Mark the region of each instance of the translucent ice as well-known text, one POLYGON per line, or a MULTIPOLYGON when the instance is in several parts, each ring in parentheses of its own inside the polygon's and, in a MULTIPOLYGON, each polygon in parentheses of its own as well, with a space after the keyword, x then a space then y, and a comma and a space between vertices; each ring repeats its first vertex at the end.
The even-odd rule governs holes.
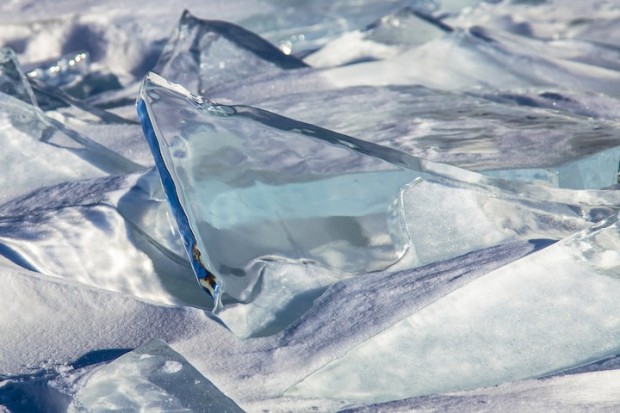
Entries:
POLYGON ((276 45, 286 54, 301 55, 317 49, 332 39, 341 35, 347 31, 354 30, 367 26, 379 17, 392 12, 407 5, 429 3, 424 1, 408 1, 398 0, 390 1, 366 0, 362 8, 358 1, 346 0, 328 1, 320 0, 295 4, 295 7, 290 7, 278 0, 269 0, 265 3, 269 5, 274 9, 262 8, 251 16, 242 20, 240 24, 258 33, 276 45))
POLYGON ((615 100, 605 96, 545 89, 490 93, 483 96, 472 94, 458 94, 415 86, 361 87, 308 92, 301 100, 297 94, 285 94, 276 98, 261 100, 254 103, 262 108, 379 144, 392 147, 426 159, 449 164, 503 178, 539 183, 551 186, 578 189, 607 187, 616 183, 620 158, 620 130, 614 120, 619 108, 615 100), (325 101, 332 102, 327 112, 323 105, 325 101))
POLYGON ((230 83, 256 74, 285 69, 294 69, 307 67, 302 61, 292 56, 286 55, 270 43, 253 33, 231 23, 220 21, 199 19, 186 10, 182 16, 153 71, 167 78, 171 81, 183 84, 190 90, 203 94, 214 86, 224 83, 230 83))
POLYGON ((424 394, 462 390, 541 375, 587 363, 619 352, 620 320, 614 316, 620 309, 616 298, 620 290, 620 282, 617 275, 620 264, 620 223, 615 215, 602 222, 561 242, 493 271, 406 318, 330 363, 291 389, 288 394, 306 397, 350 398, 369 401, 392 400, 424 394))
POLYGON ((36 105, 36 99, 29 83, 21 68, 13 50, 8 48, 0 49, 0 92, 13 96, 31 105, 36 105))
POLYGON ((26 269, 92 287, 121 293, 159 304, 187 304, 200 307, 205 305, 202 295, 195 287, 195 279, 173 226, 158 178, 151 173, 109 177, 50 186, 37 190, 27 195, 0 205, 0 256, 26 269))
POLYGON ((0 134, 3 144, 3 149, 0 153, 1 162, 6 173, 2 176, 3 188, 0 199, 4 200, 27 193, 32 190, 43 186, 59 183, 69 179, 98 177, 104 175, 104 171, 85 160, 80 156, 88 156, 85 148, 54 127, 42 113, 36 108, 4 94, 0 94, 0 134))
POLYGON ((143 126, 192 263, 201 283, 217 300, 228 303, 252 301, 261 291, 260 277, 271 262, 318 263, 344 275, 387 268, 401 258, 407 247, 397 213, 390 210, 402 186, 424 173, 406 166, 408 160, 415 168, 415 160, 403 154, 274 115, 254 108, 239 106, 220 106, 201 99, 155 75, 148 75, 137 103, 143 126), (367 156, 374 150, 377 156, 367 156))
POLYGON ((614 212, 620 194, 602 191, 574 193, 492 179, 454 167, 420 160, 400 152, 245 106, 216 105, 154 75, 148 75, 137 107, 189 257, 202 286, 215 298, 220 317, 240 336, 254 335, 258 330, 274 331, 285 326, 301 314, 326 286, 352 275, 388 269, 394 272, 450 258, 493 245, 519 240, 563 238, 614 212))
POLYGON ((72 179, 101 177, 106 173, 120 173, 137 170, 138 166, 134 163, 87 137, 78 133, 55 120, 46 116, 40 109, 0 92, 0 133, 4 147, 0 154, 5 172, 10 170, 10 175, 3 175, 7 182, 4 186, 0 199, 4 199, 25 194, 34 189, 72 179))
POLYGON ((43 63, 27 71, 27 77, 37 79, 51 86, 56 87, 66 86, 71 84, 88 73, 90 64, 90 55, 86 52, 81 51, 63 56, 59 59, 55 59, 51 61, 43 63))
MULTIPOLYGON (((317 51, 305 57, 304 61, 315 67, 324 67, 355 63, 366 60, 382 59, 392 57, 404 51, 439 37, 444 34, 446 30, 451 31, 452 29, 431 16, 413 7, 407 7, 396 12, 383 17, 369 26, 365 30, 349 32, 330 42, 317 51)), ((420 6, 423 10, 432 5, 426 5, 427 7, 420 6)))
POLYGON ((120 357, 111 363, 100 368, 88 377, 76 393, 68 412, 83 412, 136 411, 143 409, 161 412, 202 412, 243 413, 242 409, 199 372, 182 356, 169 347, 166 343, 160 340, 154 340, 120 357))
POLYGON ((493 33, 474 27, 467 29, 458 29, 388 59, 343 66, 319 71, 310 71, 302 75, 282 73, 277 77, 256 77, 242 87, 223 85, 211 93, 213 98, 222 96, 239 102, 253 102, 261 98, 274 97, 285 91, 289 93, 293 90, 302 92, 358 86, 421 85, 442 90, 475 90, 481 88, 504 89, 536 87, 549 87, 564 88, 584 92, 598 92, 613 96, 620 94, 620 73, 612 69, 554 57, 552 47, 546 41, 538 40, 538 48, 532 48, 529 54, 510 43, 512 38, 494 38, 493 33))

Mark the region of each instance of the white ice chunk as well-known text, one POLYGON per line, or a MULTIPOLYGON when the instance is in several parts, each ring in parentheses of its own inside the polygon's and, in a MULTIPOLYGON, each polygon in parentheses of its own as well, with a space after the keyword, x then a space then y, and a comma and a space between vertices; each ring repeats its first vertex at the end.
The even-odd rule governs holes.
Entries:
POLYGON ((195 369, 190 363, 161 340, 154 340, 120 357, 111 363, 102 367, 88 377, 76 394, 68 410, 73 413, 84 412, 90 413, 115 411, 120 412, 130 412, 144 410, 163 412, 202 412, 243 413, 242 409, 195 369))

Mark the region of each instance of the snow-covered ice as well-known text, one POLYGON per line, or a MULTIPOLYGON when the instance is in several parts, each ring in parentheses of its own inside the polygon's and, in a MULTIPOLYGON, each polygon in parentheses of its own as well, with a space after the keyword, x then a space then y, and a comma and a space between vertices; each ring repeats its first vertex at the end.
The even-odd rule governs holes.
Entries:
POLYGON ((203 411, 207 412, 614 411, 620 410, 620 305, 620 196, 618 180, 620 156, 620 6, 617 1, 346 0, 303 2, 264 0, 153 1, 148 3, 68 0, 9 0, 0 4, 0 270, 0 412, 203 411))

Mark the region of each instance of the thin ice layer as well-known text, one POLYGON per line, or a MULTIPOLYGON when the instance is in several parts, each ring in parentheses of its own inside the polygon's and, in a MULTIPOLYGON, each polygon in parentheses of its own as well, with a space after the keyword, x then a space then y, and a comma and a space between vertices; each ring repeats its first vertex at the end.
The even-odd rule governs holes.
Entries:
POLYGON ((402 154, 249 107, 216 105, 191 95, 180 87, 168 83, 156 75, 149 75, 143 87, 138 106, 144 129, 196 273, 205 287, 212 289, 216 299, 252 302, 254 294, 260 294, 260 276, 270 261, 320 264, 344 275, 383 269, 399 261, 407 248, 398 213, 390 211, 401 187, 423 173, 415 169, 415 161, 402 154), (405 159, 414 163, 411 168, 405 165, 405 159))
POLYGON ((182 84, 191 91, 203 94, 214 86, 234 82, 261 73, 277 72, 282 70, 308 67, 301 60, 283 53, 270 43, 253 33, 231 23, 220 21, 199 19, 186 10, 182 16, 153 71, 174 82, 182 84))
POLYGON ((4 170, 10 173, 3 177, 5 183, 0 197, 0 201, 23 195, 35 189, 65 181, 80 179, 100 177, 107 173, 121 173, 137 170, 139 166, 102 145, 48 117, 38 108, 0 92, 0 137, 3 143, 3 149, 0 154, 4 170))
POLYGON ((243 413, 242 409, 205 377, 198 372, 184 357, 176 352, 161 340, 153 340, 128 353, 123 355, 111 363, 100 368, 87 378, 74 397, 68 411, 74 413, 83 412, 136 411, 142 409, 173 413, 210 412, 243 413))
POLYGON ((79 145, 53 126, 45 116, 36 108, 4 94, 0 94, 0 137, 3 147, 0 153, 0 161, 5 172, 1 179, 3 191, 0 195, 0 201, 4 201, 13 197, 23 195, 37 188, 62 182, 67 180, 99 177, 104 175, 104 171, 83 158, 89 155, 83 146, 79 145))
POLYGON ((288 394, 303 397, 349 398, 371 402, 401 399, 418 395, 456 391, 549 374, 617 354, 620 350, 620 319, 615 316, 620 310, 617 297, 620 292, 618 273, 620 266, 620 223, 615 215, 588 229, 541 251, 493 271, 406 318, 330 363, 292 388, 288 394))
POLYGON ((269 99, 260 99, 252 104, 274 112, 379 144, 391 147, 428 160, 449 164, 503 178, 545 184, 549 186, 578 189, 607 187, 616 183, 620 156, 620 129, 612 116, 618 112, 618 103, 613 99, 603 96, 549 89, 540 89, 490 93, 483 96, 472 94, 459 94, 416 86, 393 86, 389 87, 356 87, 309 92, 302 94, 292 93, 269 99), (329 110, 325 110, 324 102, 330 102, 329 110))

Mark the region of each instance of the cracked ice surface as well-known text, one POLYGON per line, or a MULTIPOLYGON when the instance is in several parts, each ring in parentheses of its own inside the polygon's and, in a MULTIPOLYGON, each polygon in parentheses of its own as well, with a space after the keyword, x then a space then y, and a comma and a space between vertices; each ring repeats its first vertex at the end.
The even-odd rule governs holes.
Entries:
POLYGON ((0 411, 99 411, 115 406, 122 410, 193 411, 292 411, 349 412, 432 410, 437 411, 614 411, 618 409, 619 262, 618 185, 620 106, 618 102, 620 10, 615 2, 424 0, 292 2, 277 0, 190 1, 134 3, 12 0, 0 4, 0 189, 0 411))

